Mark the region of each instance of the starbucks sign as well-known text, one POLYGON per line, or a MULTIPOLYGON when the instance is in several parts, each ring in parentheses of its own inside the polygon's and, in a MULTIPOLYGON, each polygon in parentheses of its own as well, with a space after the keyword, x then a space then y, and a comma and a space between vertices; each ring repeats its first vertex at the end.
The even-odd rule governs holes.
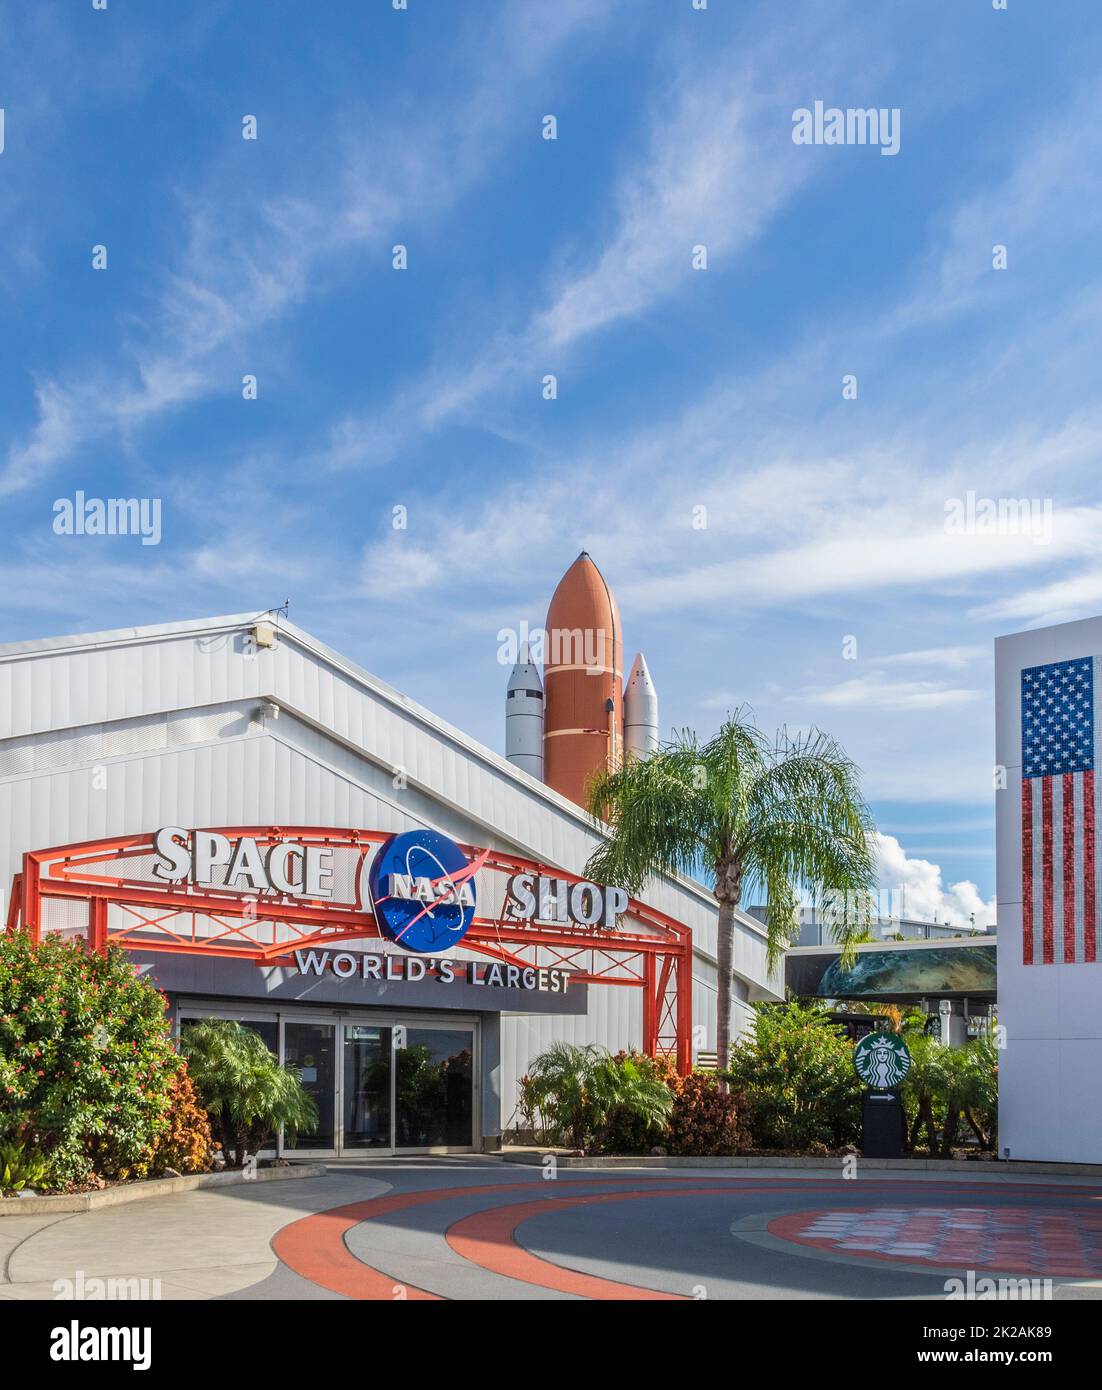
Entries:
POLYGON ((874 1033, 863 1038, 856 1044, 853 1056, 854 1068, 859 1078, 872 1089, 882 1091, 894 1090, 900 1086, 912 1065, 910 1053, 900 1037, 889 1033, 874 1033))

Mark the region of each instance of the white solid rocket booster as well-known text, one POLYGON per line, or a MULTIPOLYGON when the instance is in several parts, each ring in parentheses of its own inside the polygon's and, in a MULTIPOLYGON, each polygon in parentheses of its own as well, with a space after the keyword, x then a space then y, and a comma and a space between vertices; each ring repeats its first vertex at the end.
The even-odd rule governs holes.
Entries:
POLYGON ((657 693, 642 653, 638 653, 635 657, 624 691, 624 744, 625 756, 647 757, 659 744, 659 713, 657 693))
POLYGON ((545 702, 543 685, 536 666, 531 660, 528 646, 526 642, 521 648, 507 686, 506 703, 506 759, 540 781, 544 780, 544 740, 545 702))

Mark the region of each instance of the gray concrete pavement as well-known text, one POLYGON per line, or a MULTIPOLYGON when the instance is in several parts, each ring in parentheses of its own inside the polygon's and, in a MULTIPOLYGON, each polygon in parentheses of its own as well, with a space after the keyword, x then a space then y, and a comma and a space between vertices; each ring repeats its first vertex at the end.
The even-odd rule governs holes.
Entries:
POLYGON ((966 1272, 968 1259, 1008 1258, 1038 1277, 1052 1277, 1055 1298, 1102 1298, 1102 1180, 947 1174, 871 1174, 844 1182, 836 1170, 563 1170, 553 1180, 490 1157, 391 1160, 333 1165, 326 1176, 307 1181, 192 1192, 63 1217, 10 1217, 0 1224, 0 1300, 54 1299, 58 1279, 155 1280, 164 1299, 235 1299, 432 1297, 487 1300, 640 1297, 731 1299, 942 1299, 947 1275, 966 1272))

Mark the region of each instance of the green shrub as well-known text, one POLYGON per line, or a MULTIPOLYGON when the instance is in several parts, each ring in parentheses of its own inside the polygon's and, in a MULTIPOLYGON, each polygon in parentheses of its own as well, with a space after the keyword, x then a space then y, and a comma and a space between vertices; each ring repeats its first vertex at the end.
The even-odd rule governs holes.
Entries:
POLYGON ((997 1148, 999 1053, 994 1028, 966 1044, 963 1050, 959 1095, 962 1114, 983 1152, 995 1152, 997 1148))
POLYGON ((610 1151, 615 1143, 628 1143, 638 1152, 652 1129, 661 1132, 674 1101, 657 1062, 636 1052, 613 1055, 595 1043, 584 1047, 556 1042, 531 1062, 523 1093, 525 1104, 540 1115, 554 1140, 581 1150, 610 1151))
POLYGON ((581 1047, 558 1042, 534 1059, 521 1083, 522 1107, 531 1127, 538 1130, 540 1119, 551 1140, 591 1153, 642 1154, 659 1145, 674 1155, 732 1154, 747 1146, 750 1138, 741 1117, 741 1100, 722 1088, 715 1074, 696 1073, 682 1079, 669 1057, 652 1058, 634 1051, 612 1054, 597 1045, 581 1047))
POLYGON ((227 1164, 238 1168, 273 1140, 281 1127, 291 1136, 316 1129, 318 1118, 316 1102, 304 1089, 297 1067, 280 1064, 257 1033, 233 1021, 210 1018, 199 1021, 182 1031, 181 1050, 188 1059, 189 1074, 211 1119, 211 1127, 220 1140, 227 1164))
POLYGON ((676 1156, 731 1155, 749 1146, 750 1136, 743 1122, 741 1098, 720 1087, 717 1075, 697 1072, 683 1078, 676 1078, 673 1085, 674 1101, 668 1124, 665 1142, 669 1153, 676 1156))
POLYGON ((608 1059, 607 1071, 601 1067, 597 1077, 607 1075, 608 1083, 603 1114, 595 1120, 593 1144, 595 1151, 612 1154, 645 1154, 652 1148, 666 1143, 666 1123, 676 1101, 674 1086, 678 1078, 675 1065, 668 1057, 652 1058, 636 1051, 621 1051, 608 1059), (663 1086, 669 1093, 669 1100, 658 1088, 663 1086))
POLYGON ((15 1140, 0 1144, 0 1194, 16 1193, 26 1188, 37 1188, 45 1183, 47 1172, 47 1161, 40 1152, 27 1148, 21 1141, 15 1140))
POLYGON ((923 1031, 911 1030, 903 1034, 911 1056, 911 1065, 901 1088, 907 1131, 908 1148, 914 1152, 924 1135, 928 1151, 933 1155, 939 1151, 939 1136, 945 1116, 944 1099, 947 1087, 946 1058, 949 1050, 937 1039, 923 1031))
POLYGON ((66 942, 53 933, 34 946, 26 932, 0 934, 0 1139, 18 1139, 44 1154, 47 1185, 61 1188, 88 1183, 94 1176, 112 1177, 150 1160, 169 1104, 169 1089, 180 1064, 166 1024, 164 995, 138 976, 125 951, 112 947, 105 955, 89 954, 81 942, 66 942))
POLYGON ((792 1003, 784 1005, 758 1005, 752 1033, 735 1044, 727 1078, 734 1092, 743 1096, 754 1147, 806 1151, 837 1147, 860 1139, 862 1086, 852 1067, 852 1043, 834 1026, 823 1008, 792 1003))
POLYGON ((546 1142, 545 1126, 539 1110, 539 1097, 537 1085, 531 1076, 523 1075, 518 1082, 518 1100, 516 1114, 519 1119, 519 1129, 526 1132, 537 1143, 546 1142))
POLYGON ((972 1131, 982 1152, 992 1152, 997 1148, 998 1052, 993 1032, 982 1036, 957 1049, 944 1045, 936 1038, 915 1027, 903 1033, 913 1061, 901 1089, 907 1123, 908 1147, 916 1151, 922 1139, 929 1154, 947 1158, 962 1141, 964 1124, 972 1131))

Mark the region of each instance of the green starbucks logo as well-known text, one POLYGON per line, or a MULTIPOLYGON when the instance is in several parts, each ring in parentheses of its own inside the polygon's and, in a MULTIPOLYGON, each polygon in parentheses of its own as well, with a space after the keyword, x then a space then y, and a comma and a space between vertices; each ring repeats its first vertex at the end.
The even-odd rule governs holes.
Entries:
POLYGON ((892 1090, 901 1085, 913 1062, 906 1046, 897 1035, 885 1033, 875 1033, 865 1037, 855 1046, 853 1060, 857 1075, 869 1087, 876 1090, 892 1090))

